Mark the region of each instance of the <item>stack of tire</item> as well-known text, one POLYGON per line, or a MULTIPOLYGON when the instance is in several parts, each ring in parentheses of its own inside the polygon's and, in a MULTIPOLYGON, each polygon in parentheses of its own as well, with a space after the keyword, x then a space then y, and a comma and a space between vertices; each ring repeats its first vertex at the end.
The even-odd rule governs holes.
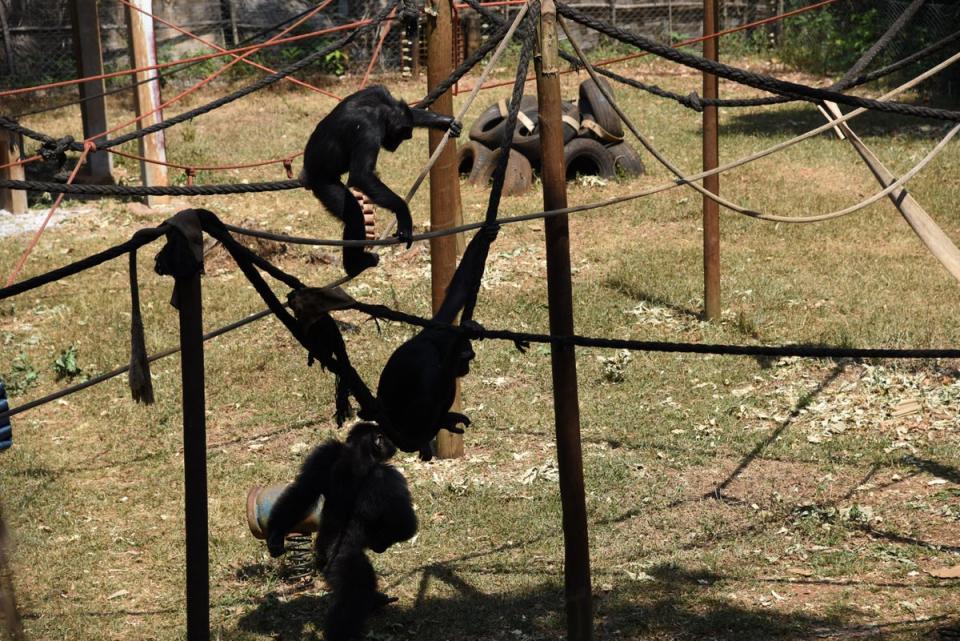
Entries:
MULTIPOLYGON (((618 175, 631 177, 644 174, 643 164, 635 149, 623 140, 623 124, 613 108, 591 80, 586 80, 579 87, 579 102, 562 101, 562 112, 565 161, 568 181, 582 174, 611 178, 618 175)), ((482 185, 489 184, 500 155, 499 146, 502 138, 510 105, 507 100, 502 100, 484 111, 470 128, 469 139, 458 148, 458 166, 460 175, 467 177, 468 183, 482 185)), ((539 115, 536 96, 522 96, 517 122, 513 135, 503 195, 523 194, 532 185, 534 173, 540 169, 539 115)))

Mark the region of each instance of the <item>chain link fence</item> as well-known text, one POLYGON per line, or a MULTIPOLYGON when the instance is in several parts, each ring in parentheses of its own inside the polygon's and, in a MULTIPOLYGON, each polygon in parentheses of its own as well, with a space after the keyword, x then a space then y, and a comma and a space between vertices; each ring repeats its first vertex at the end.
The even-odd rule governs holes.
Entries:
MULTIPOLYGON (((720 50, 728 55, 771 51, 787 63, 812 72, 829 74, 846 69, 909 4, 908 0, 842 0, 826 9, 819 9, 778 22, 725 36, 720 50)), ((0 0, 0 88, 28 86, 77 77, 71 22, 71 3, 63 0, 0 0)), ((153 4, 157 17, 225 48, 262 42, 288 28, 317 5, 313 0, 165 0, 153 4)), ((425 31, 422 19, 416 24, 393 20, 362 36, 341 51, 333 52, 308 71, 317 76, 363 75, 369 67, 374 77, 385 74, 418 75, 426 64, 425 31)), ((570 0, 574 4, 595 17, 674 45, 702 35, 703 0, 570 0)), ((960 4, 930 0, 874 64, 886 64, 956 30, 960 24, 960 4)), ((126 7, 118 0, 97 2, 106 71, 131 67, 127 47, 126 7)), ((294 28, 287 36, 339 27, 372 17, 383 7, 385 0, 333 0, 329 5, 294 28)), ((808 5, 811 0, 720 0, 721 25, 724 30, 808 5)), ((456 65, 495 30, 466 5, 455 5, 456 65)), ((343 35, 341 30, 326 35, 266 49, 250 58, 273 68, 283 67, 343 35)), ((164 62, 211 51, 209 47, 158 21, 155 25, 159 59, 164 62)), ((227 59, 219 58, 184 67, 172 67, 161 72, 166 82, 193 82, 215 71, 227 59)), ((587 49, 598 51, 598 57, 624 55, 632 51, 589 30, 575 27, 578 38, 587 49)), ((229 78, 262 73, 245 65, 236 65, 229 71, 229 78)), ((517 8, 491 1, 492 10, 509 19, 517 8)), ((118 88, 130 81, 120 77, 109 83, 118 88)))

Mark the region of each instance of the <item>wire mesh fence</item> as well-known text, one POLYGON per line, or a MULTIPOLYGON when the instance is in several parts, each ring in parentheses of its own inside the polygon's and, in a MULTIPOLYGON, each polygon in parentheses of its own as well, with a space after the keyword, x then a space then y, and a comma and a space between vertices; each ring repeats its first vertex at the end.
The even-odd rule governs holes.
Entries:
MULTIPOLYGON (((158 57, 163 62, 211 51, 211 47, 174 28, 178 27, 223 48, 263 42, 289 28, 288 36, 335 29, 373 17, 384 5, 385 0, 332 0, 321 11, 308 15, 318 3, 312 0, 167 0, 153 3, 158 57)), ((721 51, 731 54, 771 51, 785 62, 812 72, 829 74, 846 68, 907 8, 909 0, 841 0, 827 7, 724 37, 721 51)), ((28 86, 72 78, 77 75, 70 3, 62 0, 0 0, 0 88, 28 86)), ((317 62, 307 73, 317 76, 363 75, 369 69, 374 77, 385 74, 418 75, 426 62, 424 13, 418 21, 391 20, 317 62)), ((675 46, 702 34, 703 0, 571 0, 578 8, 592 16, 675 46)), ((899 58, 955 30, 960 22, 960 4, 930 0, 874 64, 882 64, 899 58)), ((107 71, 131 67, 127 46, 127 8, 121 0, 98 1, 104 64, 107 71)), ((809 5, 811 0, 720 0, 721 24, 725 30, 809 5)), ((453 64, 457 64, 494 31, 494 26, 465 5, 455 4, 455 44, 453 64)), ((277 69, 324 46, 344 32, 330 31, 323 35, 264 49, 250 59, 277 69)), ((195 81, 216 70, 226 59, 213 59, 187 67, 173 67, 161 72, 167 82, 195 81)), ((578 39, 586 49, 617 55, 630 51, 585 28, 575 27, 578 39)), ((507 19, 517 11, 517 4, 487 0, 492 10, 507 19)), ((262 73, 244 65, 235 65, 226 77, 262 73)), ((118 78, 109 83, 119 88, 130 79, 118 78)))
MULTIPOLYGON (((0 87, 10 88, 68 79, 77 75, 69 2, 58 0, 0 0, 0 87)), ((173 0, 153 3, 155 16, 222 47, 262 42, 292 24, 317 3, 302 0, 173 0)), ((394 20, 361 37, 341 51, 330 54, 310 71, 316 74, 335 75, 373 73, 418 74, 425 60, 425 26, 423 19, 416 23, 394 20)), ((574 0, 575 4, 594 15, 671 43, 702 33, 702 2, 698 0, 660 0, 642 3, 620 0, 574 0)), ((97 3, 106 71, 131 67, 127 47, 126 7, 118 0, 108 0, 97 3)), ((335 0, 294 28, 288 36, 329 29, 370 18, 382 8, 384 0, 335 0)), ((493 28, 463 4, 455 7, 455 64, 492 33, 493 28)), ((211 48, 159 21, 155 24, 158 56, 162 61, 208 52, 211 48)), ((264 50, 251 58, 274 68, 297 59, 325 45, 341 33, 334 33, 264 50)), ((732 26, 776 12, 777 0, 730 0, 722 2, 724 26, 732 26)), ((192 67, 189 73, 172 69, 163 74, 169 77, 201 77, 223 63, 214 60, 192 67)), ((516 7, 492 1, 493 9, 506 18, 516 11, 516 7)), ((594 34, 583 31, 584 44, 588 49, 605 44, 594 34)), ((238 65, 230 74, 244 73, 244 66, 238 65)))

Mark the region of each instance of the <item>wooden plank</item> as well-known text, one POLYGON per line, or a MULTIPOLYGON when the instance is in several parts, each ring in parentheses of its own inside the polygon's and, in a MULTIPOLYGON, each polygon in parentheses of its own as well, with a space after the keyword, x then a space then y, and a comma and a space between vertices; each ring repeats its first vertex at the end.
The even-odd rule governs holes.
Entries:
MULTIPOLYGON (((956 280, 960 282, 960 251, 952 241, 933 219, 908 192, 904 187, 892 191, 888 196, 920 239, 956 280)), ((896 177, 883 164, 876 156, 850 128, 845 122, 838 125, 847 139, 862 158, 881 185, 885 187, 896 181, 896 177)), ((828 101, 823 104, 833 117, 828 117, 829 122, 842 115, 837 105, 828 101)))
MULTIPOLYGON (((157 64, 155 35, 152 15, 152 0, 130 0, 131 4, 143 11, 139 11, 129 6, 125 8, 128 24, 130 53, 133 67, 140 68, 157 64)), ((157 110, 139 123, 140 129, 162 121, 160 89, 157 69, 135 73, 135 81, 134 92, 136 112, 138 116, 157 110)), ((163 130, 141 138, 139 142, 139 155, 153 161, 165 162, 165 138, 163 130)), ((168 186, 167 166, 141 161, 141 172, 143 184, 147 186, 168 186)), ((148 196, 145 200, 149 207, 169 202, 169 196, 148 196)))
MULTIPOLYGON (((25 190, 0 189, 0 208, 15 214, 27 213, 27 195, 25 190)), ((0 130, 0 166, 19 160, 21 156, 18 136, 6 130, 0 130)), ((0 177, 11 180, 25 180, 25 171, 23 165, 16 165, 0 171, 0 177)))

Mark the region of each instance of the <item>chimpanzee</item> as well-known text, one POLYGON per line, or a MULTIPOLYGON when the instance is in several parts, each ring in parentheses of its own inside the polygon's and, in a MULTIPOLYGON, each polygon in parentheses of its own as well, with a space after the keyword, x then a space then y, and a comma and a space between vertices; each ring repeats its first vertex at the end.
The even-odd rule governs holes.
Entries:
MULTIPOLYGON (((308 141, 304 151, 304 164, 300 179, 332 214, 344 222, 343 238, 348 241, 365 239, 364 215, 360 206, 347 187, 356 187, 378 205, 392 211, 396 217, 399 237, 410 245, 412 234, 412 220, 407 203, 382 182, 375 173, 380 147, 394 152, 402 142, 411 138, 413 127, 427 127, 440 130, 449 129, 452 136, 460 136, 462 124, 449 116, 439 115, 424 109, 409 107, 404 101, 395 99, 384 86, 374 85, 347 96, 319 122, 308 141), (341 174, 349 173, 346 187, 340 182, 341 174)), ((344 247, 343 262, 346 273, 351 277, 378 263, 377 256, 358 247, 344 247)))
MULTIPOLYGON (((457 378, 468 374, 470 361, 475 357, 470 341, 459 328, 451 325, 447 327, 427 327, 399 347, 389 358, 380 376, 377 391, 382 416, 375 417, 398 448, 410 452, 419 451, 421 460, 430 460, 432 456, 431 441, 440 429, 463 434, 458 425, 469 426, 470 420, 465 415, 449 411, 455 396, 457 378)), ((472 315, 490 244, 497 236, 499 226, 487 224, 480 229, 469 244, 448 288, 443 303, 432 320, 450 325, 462 310, 461 325, 473 324, 472 315)), ((361 418, 374 419, 361 412, 361 418)))
POLYGON ((378 591, 374 570, 364 551, 367 547, 380 554, 393 544, 410 538, 417 532, 417 521, 406 480, 398 470, 386 462, 396 453, 396 447, 375 424, 362 422, 351 428, 345 443, 332 439, 315 448, 304 462, 296 479, 278 498, 269 515, 267 544, 271 556, 284 554, 284 537, 315 506, 320 496, 324 497, 319 528, 314 543, 317 563, 334 595, 325 624, 326 638, 330 641, 360 639, 367 618, 371 612, 395 600, 378 591))

